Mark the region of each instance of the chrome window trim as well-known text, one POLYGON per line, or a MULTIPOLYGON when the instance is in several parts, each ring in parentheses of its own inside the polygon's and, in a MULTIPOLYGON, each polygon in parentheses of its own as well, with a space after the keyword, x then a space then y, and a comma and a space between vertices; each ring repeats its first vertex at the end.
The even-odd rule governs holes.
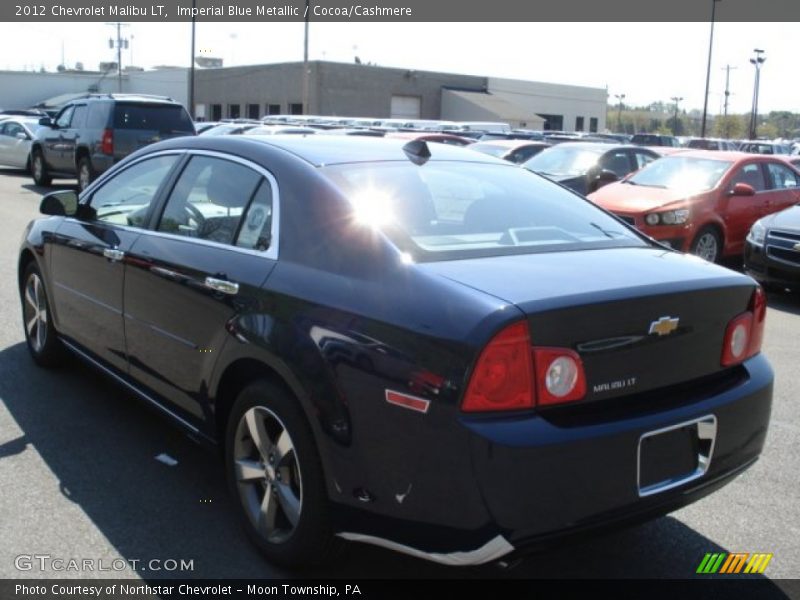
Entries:
MULTIPOLYGON (((164 155, 173 155, 206 156, 234 162, 251 169, 255 171, 269 182, 272 196, 272 214, 270 247, 265 251, 238 247, 234 244, 228 244, 162 232, 156 230, 109 223, 109 225, 144 235, 150 235, 189 242, 275 260, 279 259, 280 231, 280 201, 277 181, 273 174, 263 167, 246 159, 237 156, 215 151, 192 149, 171 149, 148 154, 130 162, 121 172, 145 160, 164 155)), ((85 204, 90 204, 89 199, 95 192, 95 187, 99 187, 108 177, 103 177, 95 181, 84 193, 85 204)), ((69 220, 80 222, 80 220, 69 216, 69 220)))

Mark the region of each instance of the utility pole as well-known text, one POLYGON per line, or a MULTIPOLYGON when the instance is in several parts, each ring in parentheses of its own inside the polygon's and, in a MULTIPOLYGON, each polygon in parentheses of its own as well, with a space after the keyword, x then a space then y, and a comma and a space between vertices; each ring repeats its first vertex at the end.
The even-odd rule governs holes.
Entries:
POLYGON ((671 97, 671 99, 674 103, 674 107, 673 130, 673 135, 678 135, 677 130, 679 104, 679 102, 683 100, 683 97, 671 97))
POLYGON ((709 46, 706 83, 705 88, 704 105, 701 128, 701 138, 705 138, 706 134, 707 111, 710 77, 711 64, 712 58, 713 40, 715 17, 715 13, 716 3, 722 0, 712 0, 712 7, 711 24, 709 46))
POLYGON ((614 96, 618 101, 618 108, 617 131, 618 133, 622 133, 621 120, 621 113, 623 105, 623 101, 627 94, 615 94, 614 96))
POLYGON ((730 96, 729 83, 730 69, 735 69, 738 67, 731 67, 730 65, 726 65, 725 69, 726 73, 726 79, 724 97, 724 115, 726 118, 728 114, 729 96, 730 96))
POLYGON ((309 36, 310 1, 311 0, 305 0, 304 47, 303 72, 302 106, 304 114, 309 114, 309 73, 308 58, 309 36))
POLYGON ((189 70, 189 93, 188 95, 189 113, 193 121, 196 117, 195 110, 195 53, 196 19, 195 15, 196 11, 196 0, 192 0, 192 10, 191 39, 190 72, 189 70))
POLYGON ((123 39, 121 35, 121 27, 128 27, 131 25, 118 22, 114 23, 106 23, 107 25, 116 27, 116 41, 112 38, 109 39, 109 48, 114 49, 116 46, 117 52, 118 87, 118 92, 122 93, 122 75, 121 52, 124 46, 126 50, 129 46, 129 42, 127 39, 123 39))
POLYGON ((765 62, 766 58, 761 55, 764 54, 764 50, 758 49, 754 49, 755 57, 750 59, 750 63, 754 65, 755 69, 755 77, 753 99, 753 103, 751 113, 750 127, 749 134, 750 139, 756 139, 757 131, 758 105, 758 100, 760 81, 760 71, 761 65, 765 62))

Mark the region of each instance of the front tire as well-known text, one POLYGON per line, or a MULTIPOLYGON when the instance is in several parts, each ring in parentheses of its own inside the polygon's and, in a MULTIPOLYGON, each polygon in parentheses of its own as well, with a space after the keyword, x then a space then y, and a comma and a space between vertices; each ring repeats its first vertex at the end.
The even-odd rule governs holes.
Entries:
POLYGON ((310 427, 297 401, 281 388, 266 380, 259 380, 249 385, 240 392, 232 409, 226 430, 226 466, 229 488, 237 503, 239 514, 248 536, 271 562, 290 567, 320 564, 329 560, 341 545, 341 541, 334 537, 329 519, 329 505, 322 467, 310 427))
POLYGON ((83 156, 79 159, 77 167, 78 188, 80 192, 84 191, 94 180, 96 178, 96 174, 88 157, 83 156))
POLYGON ((22 304, 23 322, 26 341, 31 356, 36 364, 43 367, 54 367, 63 363, 66 351, 58 338, 53 322, 49 301, 41 274, 35 262, 31 262, 26 267, 21 284, 20 292, 22 304))
POLYGON ((704 227, 697 235, 691 245, 690 252, 712 263, 718 263, 722 254, 722 240, 720 235, 716 229, 712 227, 704 227))
POLYGON ((31 166, 32 175, 35 185, 45 187, 50 186, 52 182, 52 178, 49 174, 47 168, 41 149, 35 149, 32 154, 31 166))

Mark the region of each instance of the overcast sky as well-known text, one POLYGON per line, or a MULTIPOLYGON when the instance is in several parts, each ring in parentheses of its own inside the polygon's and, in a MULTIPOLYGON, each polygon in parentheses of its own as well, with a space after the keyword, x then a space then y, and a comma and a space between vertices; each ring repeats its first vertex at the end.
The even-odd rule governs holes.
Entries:
MULTIPOLYGON (((626 93, 626 103, 643 104, 682 96, 681 108, 702 108, 710 27, 708 23, 466 23, 437 24, 419 23, 310 23, 310 59, 352 62, 355 57, 384 66, 493 76, 608 88, 610 95, 626 93)), ((765 49, 767 60, 762 69, 759 104, 760 112, 775 110, 800 111, 800 89, 797 84, 800 55, 797 23, 716 23, 708 112, 721 113, 725 87, 725 65, 730 63, 730 112, 749 112, 752 101, 754 70, 749 61, 755 48, 765 49)), ((0 69, 45 68, 53 71, 64 55, 68 67, 82 61, 87 69, 95 69, 100 61, 116 60, 116 52, 108 48, 108 38, 115 34, 115 28, 101 23, 0 23, 0 69)), ((303 23, 198 23, 197 28, 197 51, 224 59, 226 66, 303 60, 303 23)), ((123 66, 130 64, 146 67, 163 64, 188 66, 190 25, 186 23, 134 23, 122 31, 132 42, 123 55, 123 66)))

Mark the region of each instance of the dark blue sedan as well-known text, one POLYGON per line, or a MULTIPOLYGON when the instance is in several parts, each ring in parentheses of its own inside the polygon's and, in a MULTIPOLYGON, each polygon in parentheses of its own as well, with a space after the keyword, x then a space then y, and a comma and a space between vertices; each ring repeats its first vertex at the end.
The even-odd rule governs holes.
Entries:
POLYGON ((761 350, 765 313, 764 293, 751 278, 659 246, 582 197, 530 171, 470 150, 419 141, 323 136, 184 137, 149 146, 117 164, 82 193, 54 192, 41 201, 46 218, 30 223, 19 256, 19 285, 27 344, 34 362, 47 368, 71 352, 86 360, 197 438, 219 445, 243 526, 269 560, 292 566, 329 560, 345 540, 372 543, 447 564, 477 565, 548 544, 555 539, 663 515, 718 489, 753 464, 762 450, 769 422, 773 374, 761 350))

